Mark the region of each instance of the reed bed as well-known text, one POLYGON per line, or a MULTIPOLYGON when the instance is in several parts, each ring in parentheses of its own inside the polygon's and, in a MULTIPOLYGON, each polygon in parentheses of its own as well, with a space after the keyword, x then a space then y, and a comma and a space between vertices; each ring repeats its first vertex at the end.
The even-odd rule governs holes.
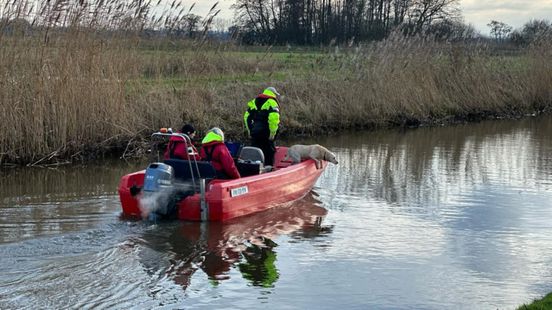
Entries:
POLYGON ((101 154, 139 154, 149 134, 161 127, 177 128, 184 122, 193 123, 201 132, 213 126, 223 127, 230 138, 243 139, 242 115, 247 102, 265 86, 276 86, 281 92, 282 135, 299 134, 317 134, 340 129, 437 124, 493 117, 513 117, 549 111, 552 104, 552 45, 549 41, 520 51, 518 56, 496 57, 483 45, 436 42, 427 38, 406 38, 397 34, 382 42, 345 49, 333 46, 315 52, 273 51, 270 47, 255 51, 229 43, 210 42, 204 38, 188 40, 167 36, 146 37, 126 20, 102 17, 98 28, 90 21, 55 27, 43 22, 40 27, 8 31, 6 21, 0 28, 0 163, 37 164, 71 161, 101 154))

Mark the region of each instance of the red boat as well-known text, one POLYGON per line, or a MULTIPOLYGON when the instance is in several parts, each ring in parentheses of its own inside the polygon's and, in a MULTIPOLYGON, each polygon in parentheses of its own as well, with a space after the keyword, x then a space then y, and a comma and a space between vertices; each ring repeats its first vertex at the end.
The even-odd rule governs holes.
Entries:
MULTIPOLYGON (((147 169, 123 176, 118 188, 124 216, 145 217, 150 210, 146 210, 145 203, 157 198, 155 212, 165 215, 172 214, 181 220, 204 221, 223 221, 265 210, 275 206, 299 199, 309 192, 327 165, 327 161, 322 161, 322 167, 317 170, 315 161, 311 159, 295 164, 284 160, 288 147, 277 147, 273 167, 263 167, 263 155, 258 148, 244 147, 236 158, 237 167, 243 177, 239 179, 229 180, 214 179, 215 173, 210 163, 206 162, 170 159, 163 162, 150 164, 147 169), (188 184, 178 193, 174 189, 174 184, 188 184)), ((190 141, 186 135, 180 135, 186 141, 190 141)), ((177 135, 175 134, 160 134, 153 135, 177 135)))

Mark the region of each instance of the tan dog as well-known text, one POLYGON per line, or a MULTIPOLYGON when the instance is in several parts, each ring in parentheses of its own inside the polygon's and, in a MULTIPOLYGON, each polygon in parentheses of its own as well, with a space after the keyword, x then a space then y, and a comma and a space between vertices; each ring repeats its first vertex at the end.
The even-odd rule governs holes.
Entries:
POLYGON ((335 155, 326 148, 320 145, 316 144, 314 145, 294 145, 288 148, 284 160, 288 160, 292 159, 293 163, 298 163, 302 160, 309 159, 313 159, 316 163, 317 170, 322 167, 320 160, 324 160, 330 162, 334 164, 338 164, 335 155))

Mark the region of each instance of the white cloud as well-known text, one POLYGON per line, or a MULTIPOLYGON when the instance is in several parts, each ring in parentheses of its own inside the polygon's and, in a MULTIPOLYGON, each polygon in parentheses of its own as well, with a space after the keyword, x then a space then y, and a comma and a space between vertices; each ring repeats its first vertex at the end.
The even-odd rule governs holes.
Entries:
POLYGON ((236 2, 233 0, 182 0, 182 2, 186 8, 190 8, 192 4, 196 3, 194 7, 191 12, 200 16, 206 16, 214 4, 218 2, 217 9, 220 9, 221 11, 218 16, 225 19, 231 19, 233 15, 233 10, 229 7, 236 2))
POLYGON ((516 28, 520 27, 531 19, 546 19, 550 20, 552 16, 552 1, 548 0, 524 1, 504 0, 500 1, 490 0, 461 0, 461 6, 465 21, 472 24, 483 33, 488 33, 489 29, 486 25, 492 20, 497 20, 508 24, 516 28))

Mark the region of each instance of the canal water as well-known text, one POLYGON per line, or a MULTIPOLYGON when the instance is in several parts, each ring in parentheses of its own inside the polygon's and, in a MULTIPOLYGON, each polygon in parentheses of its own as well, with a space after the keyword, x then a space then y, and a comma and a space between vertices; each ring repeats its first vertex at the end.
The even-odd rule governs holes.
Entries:
POLYGON ((311 192, 299 201, 223 224, 179 222, 153 223, 131 221, 119 218, 121 208, 116 191, 120 176, 142 168, 143 162, 106 161, 99 164, 56 168, 4 169, 0 171, 0 309, 72 308, 259 309, 512 309, 552 291, 552 117, 546 116, 513 121, 495 121, 445 127, 346 133, 337 136, 293 141, 323 144, 336 153, 339 165, 329 165, 311 192))

